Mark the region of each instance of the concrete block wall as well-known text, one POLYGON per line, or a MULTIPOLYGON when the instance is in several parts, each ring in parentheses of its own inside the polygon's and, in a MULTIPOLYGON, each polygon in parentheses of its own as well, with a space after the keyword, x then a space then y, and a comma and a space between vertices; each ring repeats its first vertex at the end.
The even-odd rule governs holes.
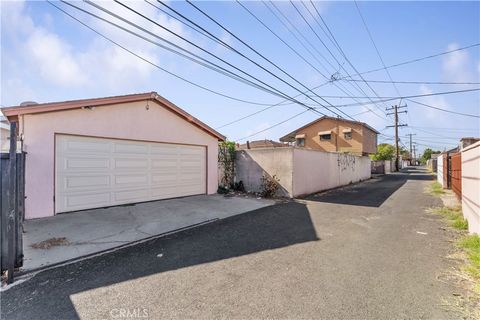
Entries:
POLYGON ((272 177, 274 175, 280 179, 279 183, 281 187, 278 193, 279 196, 291 196, 293 192, 292 177, 293 161, 293 148, 268 148, 264 149, 259 149, 241 150, 236 152, 235 175, 235 182, 242 181, 247 192, 261 192, 261 177, 264 172, 272 177))
POLYGON ((480 142, 478 142, 462 150, 462 194, 462 206, 463 214, 469 225, 469 232, 480 234, 480 142))
POLYGON ((237 151, 236 162, 236 181, 242 180, 247 191, 260 192, 261 188, 260 180, 264 172, 271 176, 276 175, 280 180, 281 189, 279 195, 294 197, 321 191, 371 178, 371 164, 369 158, 339 153, 324 152, 292 147, 293 148, 274 148, 237 151))

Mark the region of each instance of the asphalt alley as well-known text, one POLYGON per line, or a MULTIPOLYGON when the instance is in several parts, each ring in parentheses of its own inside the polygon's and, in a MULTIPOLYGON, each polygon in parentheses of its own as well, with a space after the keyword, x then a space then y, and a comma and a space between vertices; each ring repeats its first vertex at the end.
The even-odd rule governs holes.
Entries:
POLYGON ((393 319, 456 319, 461 316, 442 307, 452 296, 452 287, 436 278, 450 266, 446 257, 450 245, 438 219, 425 212, 426 208, 439 205, 440 201, 423 191, 431 182, 432 176, 422 169, 411 169, 400 173, 378 177, 356 185, 263 208, 159 239, 154 240, 91 259, 46 271, 1 293, 1 319, 111 319, 134 313, 150 319, 173 318, 209 319, 214 318, 251 319, 256 318, 393 319))

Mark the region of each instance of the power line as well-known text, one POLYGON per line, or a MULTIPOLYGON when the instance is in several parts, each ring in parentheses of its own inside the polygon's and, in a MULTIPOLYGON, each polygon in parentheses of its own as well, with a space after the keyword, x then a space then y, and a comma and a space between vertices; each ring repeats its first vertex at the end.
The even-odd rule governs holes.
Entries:
POLYGON ((477 132, 480 131, 480 128, 460 128, 442 127, 432 127, 418 126, 414 126, 410 125, 410 127, 416 128, 431 129, 435 129, 447 131, 473 131, 477 132))
MULTIPOLYGON (((191 0, 186 0, 188 4, 189 4, 221 28, 256 54, 279 70, 284 74, 306 89, 320 99, 331 106, 331 107, 336 108, 332 104, 320 96, 319 96, 306 86, 286 71, 261 53, 232 32, 227 28, 190 1, 191 0)), ((239 54, 269 73, 296 90, 302 92, 298 89, 282 79, 278 77, 263 67, 230 46, 229 46, 233 51, 239 54)), ((356 120, 341 110, 337 109, 336 110, 353 120, 356 120)), ((334 111, 330 111, 339 116, 341 116, 334 111)), ((316 100, 309 98, 315 102, 320 103, 316 101, 316 100)), ((323 106, 326 107, 328 111, 329 107, 323 106)), ((169 7, 172 11, 174 10, 169 7)), ((164 5, 168 7, 165 3, 164 5)))
MULTIPOLYGON (((220 126, 215 128, 216 129, 220 129, 224 127, 228 126, 246 119, 263 112, 273 108, 274 107, 279 106, 286 101, 289 101, 287 100, 283 100, 278 103, 274 104, 262 109, 249 114, 245 116, 243 116, 239 118, 224 124, 220 126)), ((326 82, 319 86, 317 86, 317 88, 327 84, 330 82, 326 82)), ((295 98, 301 95, 302 94, 299 94, 297 95, 293 97, 295 98)))
MULTIPOLYGON (((333 68, 335 68, 316 48, 302 33, 278 7, 271 0, 270 3, 283 17, 296 31, 304 40, 311 47, 333 68)), ((329 48, 325 44, 318 35, 295 5, 291 0, 290 3, 294 7, 297 12, 322 44, 328 51, 337 63, 339 67, 345 71, 348 75, 348 72, 333 54, 329 48)), ((338 85, 334 83, 339 89, 348 95, 352 95, 353 94, 349 91, 340 83, 338 85)), ((360 92, 366 95, 362 88, 358 84, 357 86, 360 92)), ((371 111, 373 113, 377 116, 384 120, 382 117, 378 116, 375 112, 371 111)), ((372 91, 376 94, 376 92, 369 86, 372 91)), ((315 18, 309 10, 310 14, 315 18)), ((293 35, 293 33, 289 28, 289 30, 293 35)), ((299 42, 303 45, 301 41, 299 42)))
POLYGON ((416 104, 444 112, 450 113, 453 114, 465 116, 477 118, 480 118, 480 116, 478 115, 469 114, 452 111, 433 106, 423 103, 410 99, 405 99, 416 104))
MULTIPOLYGON (((397 97, 393 97, 379 100, 373 102, 386 102, 399 99, 405 99, 422 97, 433 96, 444 95, 462 93, 471 92, 480 90, 480 88, 475 88, 471 89, 459 90, 452 91, 434 92, 436 93, 426 94, 414 95, 397 97)), ((337 107, 344 107, 362 105, 367 104, 371 104, 368 102, 364 102, 359 104, 357 103, 353 103, 347 104, 337 105, 337 107)))
MULTIPOLYGON (((93 17, 111 25, 161 48, 181 56, 182 57, 233 79, 267 92, 272 94, 272 91, 265 88, 239 75, 228 70, 185 49, 151 32, 104 8, 90 1, 84 1, 88 4, 142 31, 174 47, 186 53, 186 54, 180 52, 176 50, 161 44, 123 27, 113 22, 98 16, 90 12, 65 1, 61 1, 68 5, 93 17), (189 54, 195 58, 185 55, 189 54)), ((260 104, 263 105, 271 105, 269 104, 260 104)))
POLYGON ((289 121, 303 114, 309 110, 305 110, 290 117, 267 128, 264 129, 239 139, 236 139, 233 141, 237 142, 254 136, 258 134, 269 130, 280 125, 289 121))
POLYGON ((354 2, 358 12, 360 16, 364 26, 372 43, 381 62, 383 67, 386 72, 396 91, 398 95, 401 95, 395 83, 393 83, 393 80, 389 71, 386 67, 386 66, 383 59, 370 31, 363 15, 360 9, 356 0, 354 2))
MULTIPOLYGON (((282 97, 294 101, 298 104, 310 110, 319 114, 324 115, 324 114, 305 104, 293 98, 274 87, 269 85, 263 81, 239 68, 214 54, 198 45, 175 32, 164 26, 156 22, 148 17, 124 4, 117 0, 114 1, 130 11, 158 26, 169 33, 193 46, 198 49, 231 67, 240 72, 252 78, 275 91, 282 97)), ((287 82, 270 72, 274 76, 283 82, 294 88, 298 90, 287 82)), ((198 27, 207 32, 206 30, 194 23, 198 27)), ((167 6, 164 3, 158 2, 165 6, 167 6)), ((269 72, 267 69, 263 68, 265 71, 269 72)), ((209 33, 211 36, 215 36, 209 33)), ((189 21, 193 23, 190 19, 189 21)))
POLYGON ((117 42, 108 37, 94 28, 88 25, 79 19, 75 17, 63 9, 59 7, 50 1, 47 0, 48 3, 63 13, 98 35, 104 39, 139 59, 168 74, 176 78, 196 87, 219 96, 233 100, 250 104, 259 105, 270 105, 237 98, 211 89, 196 83, 174 73, 156 64, 142 56, 136 53, 117 42))
MULTIPOLYGON (((374 80, 369 79, 365 80, 365 81, 373 83, 384 83, 405 84, 419 84, 440 85, 476 85, 480 84, 480 82, 447 82, 425 81, 398 81, 378 80, 374 80)), ((352 82, 363 82, 363 80, 355 79, 343 79, 341 80, 352 82)))
MULTIPOLYGON (((329 26, 323 18, 316 6, 314 2, 310 0, 310 4, 311 3, 315 11, 320 18, 325 27, 336 45, 337 48, 341 54, 347 62, 358 75, 359 72, 347 56, 340 45, 329 26)), ((378 96, 377 92, 373 89, 367 81, 360 75, 360 77, 362 80, 376 96, 378 96)), ((320 28, 325 32, 322 27, 317 18, 312 14, 308 8, 304 5, 315 21, 320 28)), ((385 111, 378 106, 374 102, 375 107, 386 115, 385 111)), ((363 89, 359 85, 358 87, 361 91, 366 97, 367 95, 363 89)), ((372 113, 378 116, 372 109, 371 111, 372 113)), ((347 71, 347 75, 351 76, 350 75, 347 71)), ((369 98, 370 102, 372 100, 369 98)), ((368 107, 366 108, 371 110, 368 107)))
MULTIPOLYGON (((328 80, 329 78, 325 75, 313 65, 302 55, 276 33, 260 19, 250 10, 244 5, 239 1, 236 2, 244 9, 262 25, 291 50, 299 57, 311 67, 315 70, 323 77, 328 80)), ((320 62, 313 54, 290 29, 277 15, 265 2, 262 2, 267 9, 275 16, 277 20, 281 22, 283 25, 296 39, 320 64, 325 69, 326 69, 320 62)), ((346 94, 347 92, 340 88, 335 83, 333 84, 346 94)), ((368 109, 377 116, 383 119, 381 116, 379 116, 374 112, 368 108, 368 109)), ((287 20, 289 23, 291 22, 287 20)))
MULTIPOLYGON (((476 43, 471 45, 451 50, 446 51, 439 53, 426 56, 419 58, 413 59, 399 63, 395 64, 385 67, 387 69, 388 69, 413 63, 440 56, 468 49, 475 47, 480 46, 480 43, 476 43)), ((378 69, 374 69, 367 71, 351 75, 350 77, 346 76, 341 78, 342 80, 347 78, 354 77, 354 76, 367 74, 382 70, 385 69, 383 68, 376 68, 378 69)))

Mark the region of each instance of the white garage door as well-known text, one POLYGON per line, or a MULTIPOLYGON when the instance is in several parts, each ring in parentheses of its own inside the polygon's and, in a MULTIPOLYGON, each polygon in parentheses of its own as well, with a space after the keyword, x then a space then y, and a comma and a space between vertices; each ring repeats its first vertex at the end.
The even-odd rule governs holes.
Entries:
POLYGON ((158 143, 62 135, 56 135, 55 194, 55 209, 56 213, 154 200, 200 194, 206 194, 206 147, 158 143))

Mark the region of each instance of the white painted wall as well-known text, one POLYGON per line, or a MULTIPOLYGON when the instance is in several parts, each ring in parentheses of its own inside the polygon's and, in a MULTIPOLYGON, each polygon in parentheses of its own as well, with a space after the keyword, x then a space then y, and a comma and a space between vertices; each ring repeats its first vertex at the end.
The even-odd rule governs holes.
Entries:
POLYGON ((314 193, 371 178, 371 167, 370 158, 338 153, 324 152, 292 147, 290 148, 275 148, 252 150, 242 150, 237 152, 236 163, 236 181, 242 181, 247 191, 257 192, 261 191, 260 180, 264 172, 271 176, 276 175, 280 180, 281 190, 278 194, 293 197, 314 193))
POLYGON ((480 142, 478 142, 462 150, 462 208, 464 217, 467 219, 469 226, 469 232, 480 234, 480 142))
POLYGON ((437 182, 440 183, 444 188, 443 181, 444 183, 443 178, 444 173, 443 164, 443 159, 444 155, 442 153, 437 159, 437 182))

